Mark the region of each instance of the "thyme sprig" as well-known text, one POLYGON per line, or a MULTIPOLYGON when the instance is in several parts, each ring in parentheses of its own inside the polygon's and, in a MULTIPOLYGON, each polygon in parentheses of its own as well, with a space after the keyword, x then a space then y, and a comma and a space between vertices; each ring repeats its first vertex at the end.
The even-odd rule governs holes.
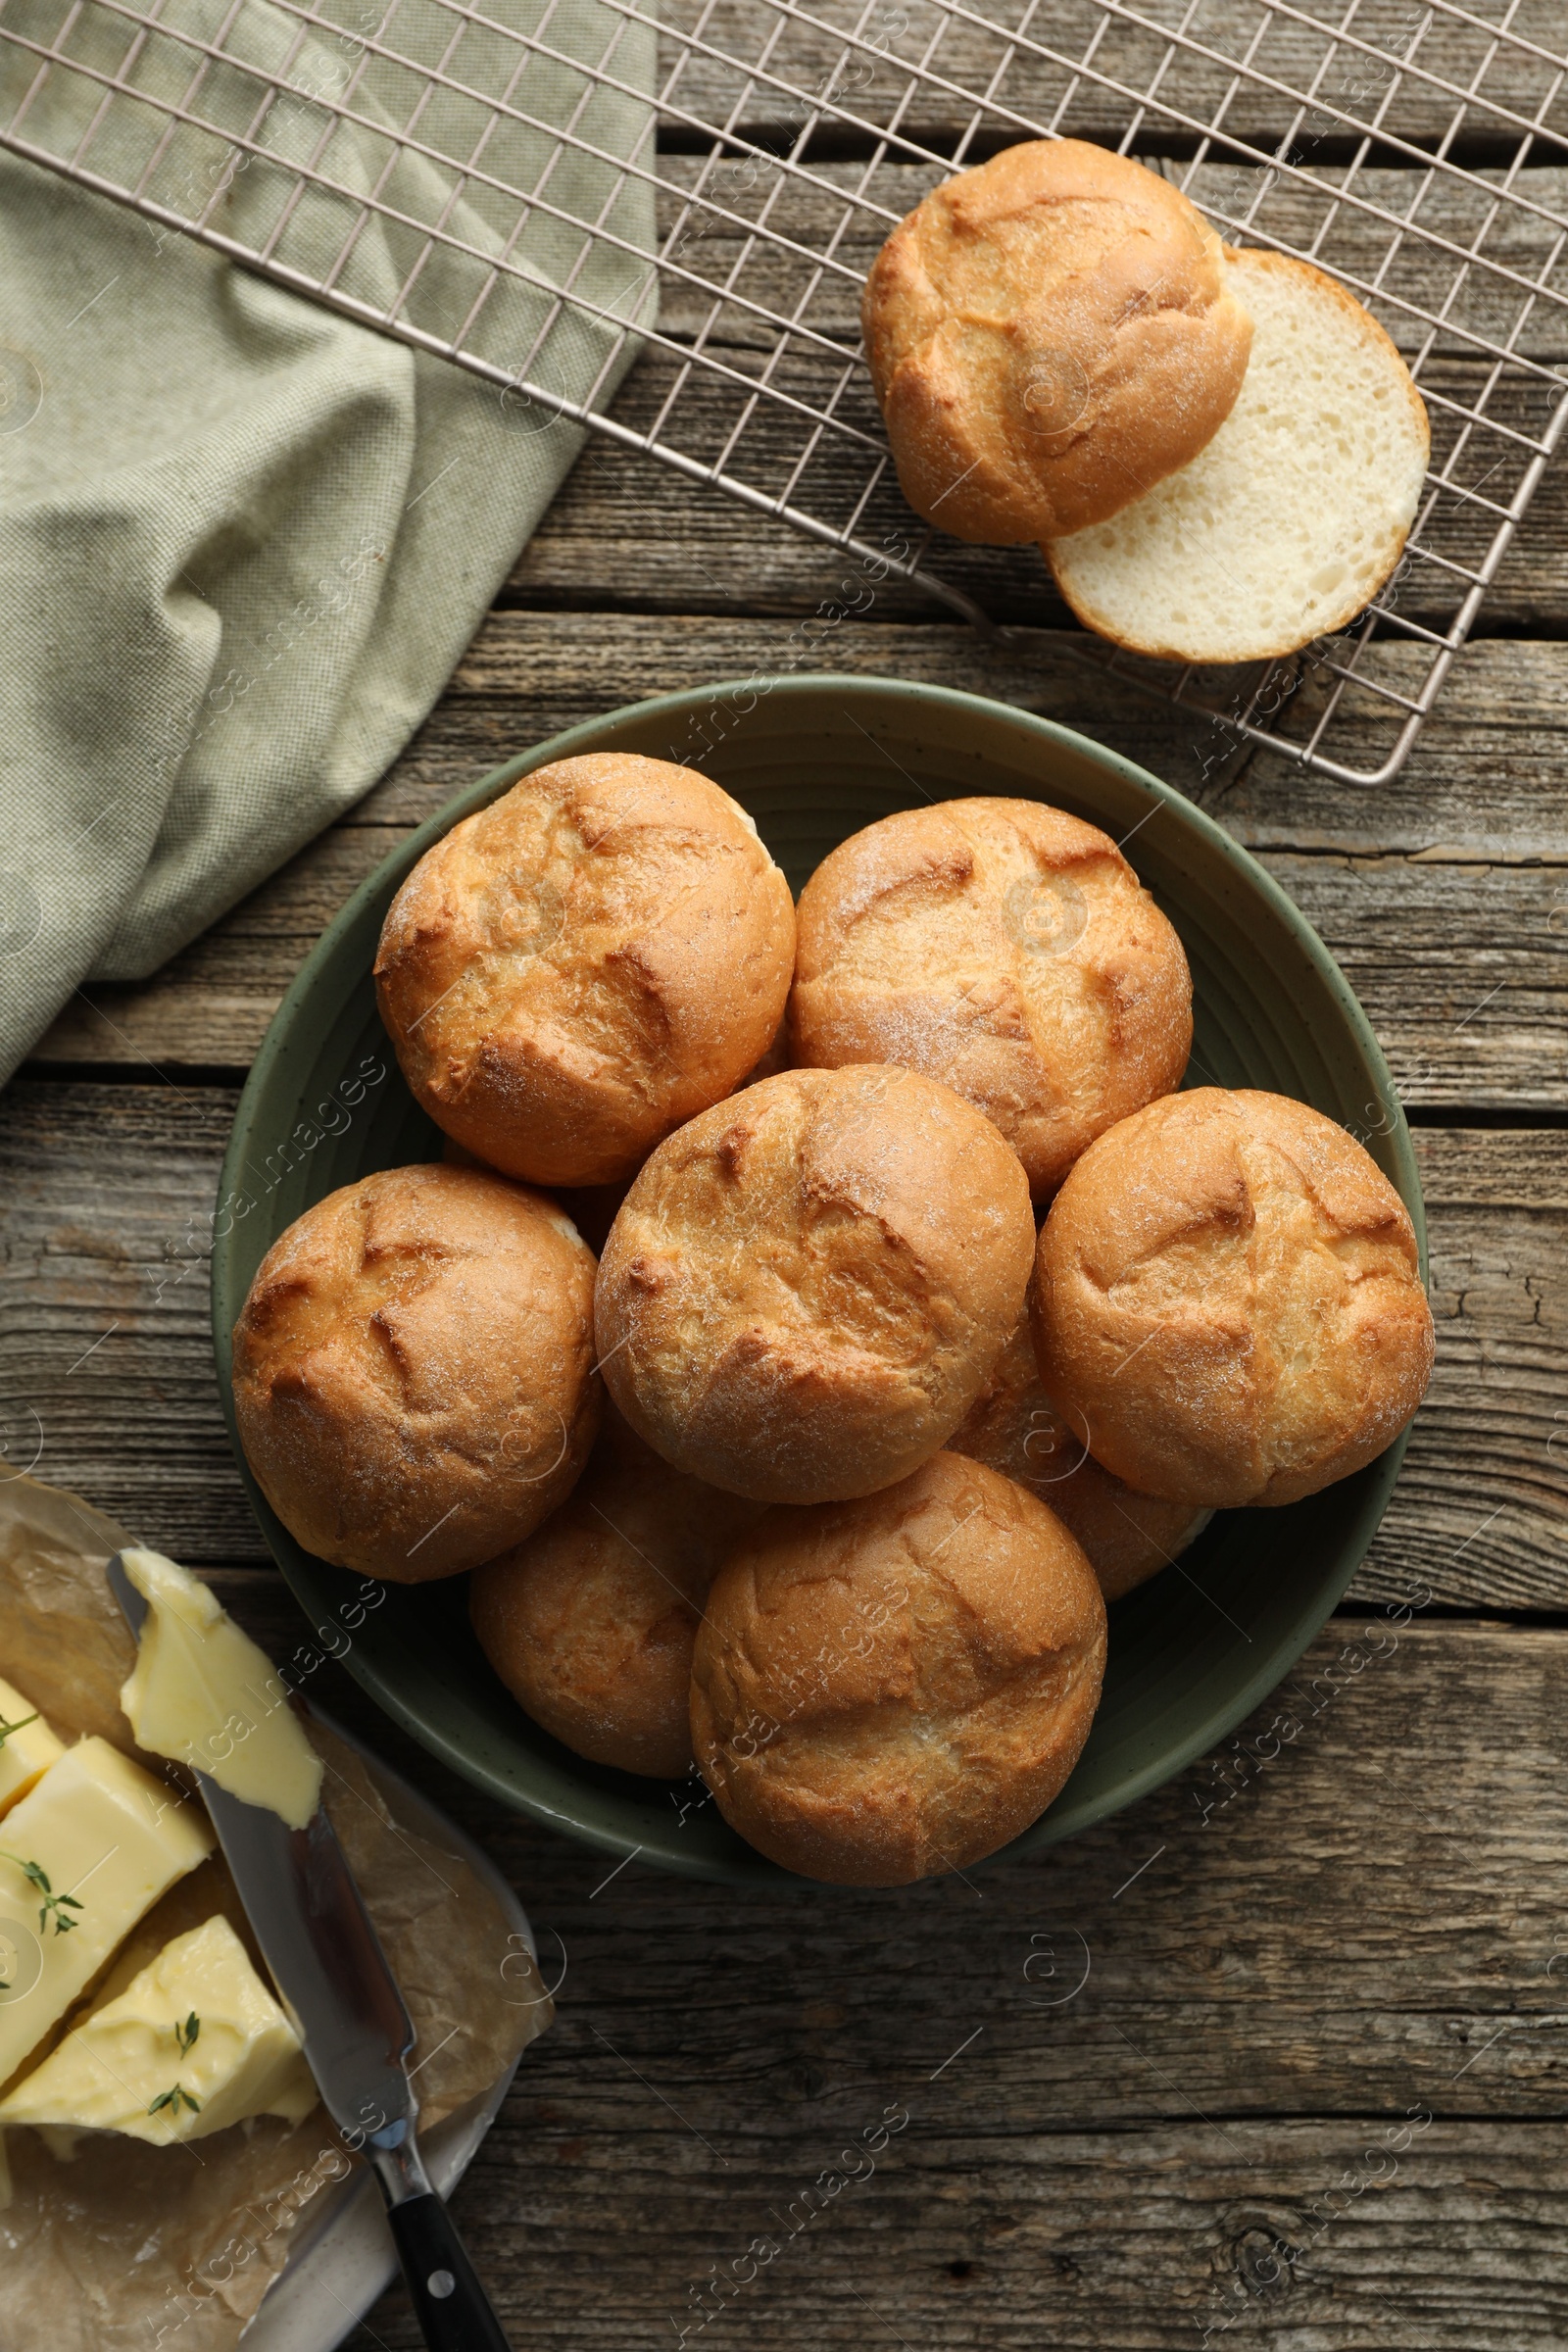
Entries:
POLYGON ((14 1722, 0 1721, 0 1750, 3 1750, 8 1739, 14 1734, 40 1720, 38 1711, 34 1711, 14 1722))
POLYGON ((177 2119, 182 2104, 193 2113, 200 2113, 200 2101, 178 2082, 155 2096, 150 2103, 147 2111, 150 2115, 157 2114, 167 2108, 172 2110, 173 2119, 177 2119))
MULTIPOLYGON (((152 2099, 147 2111, 150 2116, 168 2110, 176 2122, 182 2106, 193 2114, 200 2113, 201 2101, 177 2082, 152 2099)), ((174 2034, 181 2059, 187 2056, 199 2037, 201 2020, 193 2010, 183 2024, 175 2023, 174 2034)))
POLYGON ((38 1921, 40 1934, 45 1932, 52 1916, 56 1936, 63 1935, 79 1925, 78 1921, 66 1915, 67 1908, 79 1911, 84 1907, 79 1898, 68 1893, 54 1893, 48 1875, 37 1861, 0 1849, 0 1857, 14 1862, 40 1897, 38 1921))

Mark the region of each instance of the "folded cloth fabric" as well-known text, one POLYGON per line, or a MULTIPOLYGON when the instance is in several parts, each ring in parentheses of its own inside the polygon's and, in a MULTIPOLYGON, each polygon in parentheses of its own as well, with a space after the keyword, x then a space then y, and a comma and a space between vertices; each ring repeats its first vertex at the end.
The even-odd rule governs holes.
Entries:
POLYGON ((40 76, 36 52, 0 43, 0 116, 40 155, 78 155, 88 169, 303 274, 326 275, 368 316, 391 311, 488 359, 510 380, 490 384, 267 281, 186 236, 11 156, 0 156, 0 604, 9 621, 0 683, 0 1080, 83 982, 143 978, 367 790, 424 717, 580 445, 580 429, 519 390, 523 381, 591 407, 610 399, 653 312, 653 34, 603 0, 491 0, 488 15, 442 0, 339 0, 341 23, 254 0, 167 0, 128 68, 134 25, 91 0, 63 34, 64 0, 9 0, 5 28, 68 56, 40 76), (108 75, 181 104, 192 120, 170 135, 166 117, 106 87, 108 75))

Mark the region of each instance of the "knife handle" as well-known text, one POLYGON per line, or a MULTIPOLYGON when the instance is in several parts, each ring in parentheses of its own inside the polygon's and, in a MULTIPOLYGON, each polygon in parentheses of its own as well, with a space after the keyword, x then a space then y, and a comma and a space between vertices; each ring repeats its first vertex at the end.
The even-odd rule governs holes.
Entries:
POLYGON ((431 2190, 407 2198, 389 2207, 390 2225, 418 2324, 429 2352, 510 2352, 508 2340, 469 2261, 443 2200, 431 2190))

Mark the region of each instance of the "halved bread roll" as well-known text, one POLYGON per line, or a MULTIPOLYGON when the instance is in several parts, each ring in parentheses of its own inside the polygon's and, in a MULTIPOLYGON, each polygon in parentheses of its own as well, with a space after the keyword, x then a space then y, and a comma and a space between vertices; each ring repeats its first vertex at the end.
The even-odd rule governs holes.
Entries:
POLYGON ((1044 549, 1062 595, 1088 627, 1129 649, 1168 660, 1222 663, 1282 656, 1345 625, 1369 603, 1396 567, 1417 507, 1431 449, 1425 406, 1396 348, 1374 318, 1337 282, 1307 263, 1249 248, 1228 256, 1231 287, 1253 319, 1252 349, 1241 393, 1225 421, 1197 457, 1111 519, 1048 543, 1044 549))

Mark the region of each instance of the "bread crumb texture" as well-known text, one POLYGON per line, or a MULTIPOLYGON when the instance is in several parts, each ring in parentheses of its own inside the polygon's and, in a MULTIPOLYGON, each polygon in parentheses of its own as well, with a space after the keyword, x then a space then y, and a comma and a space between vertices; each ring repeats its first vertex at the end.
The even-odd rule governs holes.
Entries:
POLYGON ((1236 406, 1203 452, 1115 517, 1046 546, 1058 587, 1082 621, 1123 646, 1166 659, 1221 663, 1283 655, 1346 625, 1377 595, 1398 564, 1419 501, 1431 450, 1426 408, 1396 346, 1372 317, 1338 283, 1307 263, 1250 249, 1229 255, 1229 276, 1255 323, 1250 358, 1236 406))
POLYGON ((1040 1238, 1032 1303, 1037 1358, 1048 1395, 1104 1467, 1141 1491, 1202 1507, 1291 1503, 1360 1468, 1380 1454, 1415 1414, 1430 1376, 1436 1345, 1411 1221, 1397 1193, 1359 1144, 1321 1112, 1276 1094, 1207 1088, 1164 1099, 1113 1129, 1092 1146, 1056 1198, 1040 1238))
POLYGON ((728 1491, 769 1501, 808 1502, 869 1493, 904 1476, 939 1447, 962 1419, 1012 1327, 1027 1289, 1034 1230, 1024 1170, 992 1123, 949 1088, 902 1067, 785 1071, 701 1115, 659 1148, 635 1181, 607 1240, 597 1294, 597 1343, 607 1384, 625 1418, 672 1464, 728 1491))
POLYGON ((626 754, 594 754, 545 766, 453 828, 416 866, 389 908, 374 968, 380 1010, 411 1090, 445 1132, 489 1165, 534 1183, 590 1186, 626 1179, 662 1136, 737 1086, 768 1047, 783 1014, 795 954, 791 893, 745 811, 710 780, 690 769, 626 754))
POLYGON ((772 1509, 735 1548, 713 1582, 693 1663, 692 1731, 698 1762, 726 1820, 767 1856, 808 1877, 852 1885, 893 1886, 965 1867, 1018 1836, 1056 1796, 1081 1752, 1098 1703, 1105 1656, 1105 1609, 1087 1560, 1059 1521, 1030 1494, 984 1466, 941 1451, 907 1479, 868 1498, 801 1510, 772 1509))
POLYGON ((1048 1200, 1087 1145, 1112 1123, 1180 1083, 1192 1044, 1192 987, 1186 957, 1176 933, 1109 836, 1070 814, 1032 801, 978 797, 895 813, 842 843, 819 866, 800 898, 797 978, 790 1002, 791 1048, 797 1063, 827 1066, 874 1060, 903 1064, 944 1081, 983 1110, 1019 1153, 1036 1200, 1048 1200))
POLYGON ((295 1222, 264 1257, 234 1331, 235 1416, 247 1460, 273 1510, 307 1550, 337 1565, 399 1582, 417 1582, 466 1570, 518 1542, 565 1497, 582 1467, 599 1422, 599 1383, 592 1375, 593 1255, 553 1201, 485 1172, 434 1164, 375 1173, 329 1195, 295 1222))
POLYGON ((1185 195, 1145 166, 1077 140, 1025 141, 938 187, 889 237, 869 274, 861 307, 868 362, 906 497, 926 519, 960 539, 1004 545, 1052 538, 1111 516, 1201 450, 1233 408, 1246 370, 1251 327, 1216 235, 1185 195))

